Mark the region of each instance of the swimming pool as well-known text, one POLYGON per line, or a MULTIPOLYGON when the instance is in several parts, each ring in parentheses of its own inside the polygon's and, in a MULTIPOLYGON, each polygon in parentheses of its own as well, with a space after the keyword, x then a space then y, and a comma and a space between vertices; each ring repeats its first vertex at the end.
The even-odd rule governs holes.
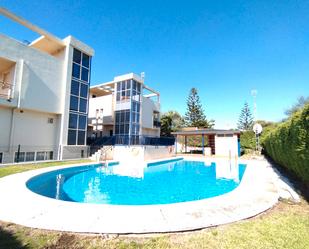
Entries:
POLYGON ((84 166, 66 168, 41 174, 29 179, 26 184, 29 189, 38 194, 59 200, 84 203, 123 205, 142 205, 167 204, 200 200, 217 196, 227 193, 235 189, 239 185, 245 171, 246 165, 242 164, 233 164, 227 160, 223 163, 213 162, 207 163, 200 161, 194 161, 179 159, 174 159, 165 161, 150 163, 145 167, 134 167, 134 165, 125 165, 113 164, 106 167, 97 164, 84 166))

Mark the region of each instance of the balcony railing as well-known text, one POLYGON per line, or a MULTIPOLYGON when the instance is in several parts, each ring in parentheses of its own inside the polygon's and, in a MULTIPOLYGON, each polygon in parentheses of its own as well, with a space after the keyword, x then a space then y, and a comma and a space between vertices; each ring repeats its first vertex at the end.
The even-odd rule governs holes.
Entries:
POLYGON ((1 80, 0 81, 0 98, 11 99, 12 92, 13 86, 13 85, 7 82, 5 82, 1 80))

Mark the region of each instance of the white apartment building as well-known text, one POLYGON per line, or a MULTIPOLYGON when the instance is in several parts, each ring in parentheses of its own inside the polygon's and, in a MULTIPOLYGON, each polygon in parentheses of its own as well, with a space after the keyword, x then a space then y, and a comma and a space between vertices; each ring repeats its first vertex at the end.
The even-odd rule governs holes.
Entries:
POLYGON ((0 163, 6 163, 44 160, 78 158, 86 157, 87 153, 86 139, 87 129, 88 101, 91 66, 91 58, 95 51, 85 44, 71 36, 60 39, 38 27, 0 7, 0 13, 39 34, 41 36, 29 44, 25 44, 10 37, 0 34, 0 163))
POLYGON ((90 88, 89 110, 88 121, 88 137, 96 138, 114 136, 116 137, 116 144, 138 144, 142 137, 160 137, 160 97, 159 93, 145 85, 143 77, 133 73, 123 75, 118 76, 112 81, 97 85, 90 88))

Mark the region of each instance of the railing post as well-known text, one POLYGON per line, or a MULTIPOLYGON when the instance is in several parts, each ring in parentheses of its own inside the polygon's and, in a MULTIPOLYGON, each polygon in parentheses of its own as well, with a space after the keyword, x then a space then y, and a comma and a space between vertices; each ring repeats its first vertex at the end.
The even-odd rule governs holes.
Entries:
POLYGON ((19 163, 20 151, 20 143, 18 146, 17 157, 16 162, 19 163))

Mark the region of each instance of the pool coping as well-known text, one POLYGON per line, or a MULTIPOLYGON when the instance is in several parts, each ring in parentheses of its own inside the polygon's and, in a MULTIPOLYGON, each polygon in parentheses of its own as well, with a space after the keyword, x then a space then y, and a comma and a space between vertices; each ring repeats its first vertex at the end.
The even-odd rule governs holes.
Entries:
MULTIPOLYGON (((242 180, 237 188, 226 194, 211 198, 202 200, 171 204, 147 205, 115 205, 80 203, 61 201, 39 195, 29 190, 25 184, 29 178, 39 174, 64 168, 88 165, 92 163, 57 166, 29 171, 0 178, 0 220, 14 223, 34 228, 72 232, 93 233, 108 233, 119 234, 142 233, 170 232, 185 231, 220 225, 252 217, 265 211, 274 206, 278 201, 279 196, 277 187, 274 181, 276 177, 271 165, 265 160, 243 160, 239 159, 238 163, 248 164, 242 180)), ((199 158, 187 156, 180 156, 186 160, 190 160, 210 162, 219 162, 227 159, 205 158, 199 158)))

